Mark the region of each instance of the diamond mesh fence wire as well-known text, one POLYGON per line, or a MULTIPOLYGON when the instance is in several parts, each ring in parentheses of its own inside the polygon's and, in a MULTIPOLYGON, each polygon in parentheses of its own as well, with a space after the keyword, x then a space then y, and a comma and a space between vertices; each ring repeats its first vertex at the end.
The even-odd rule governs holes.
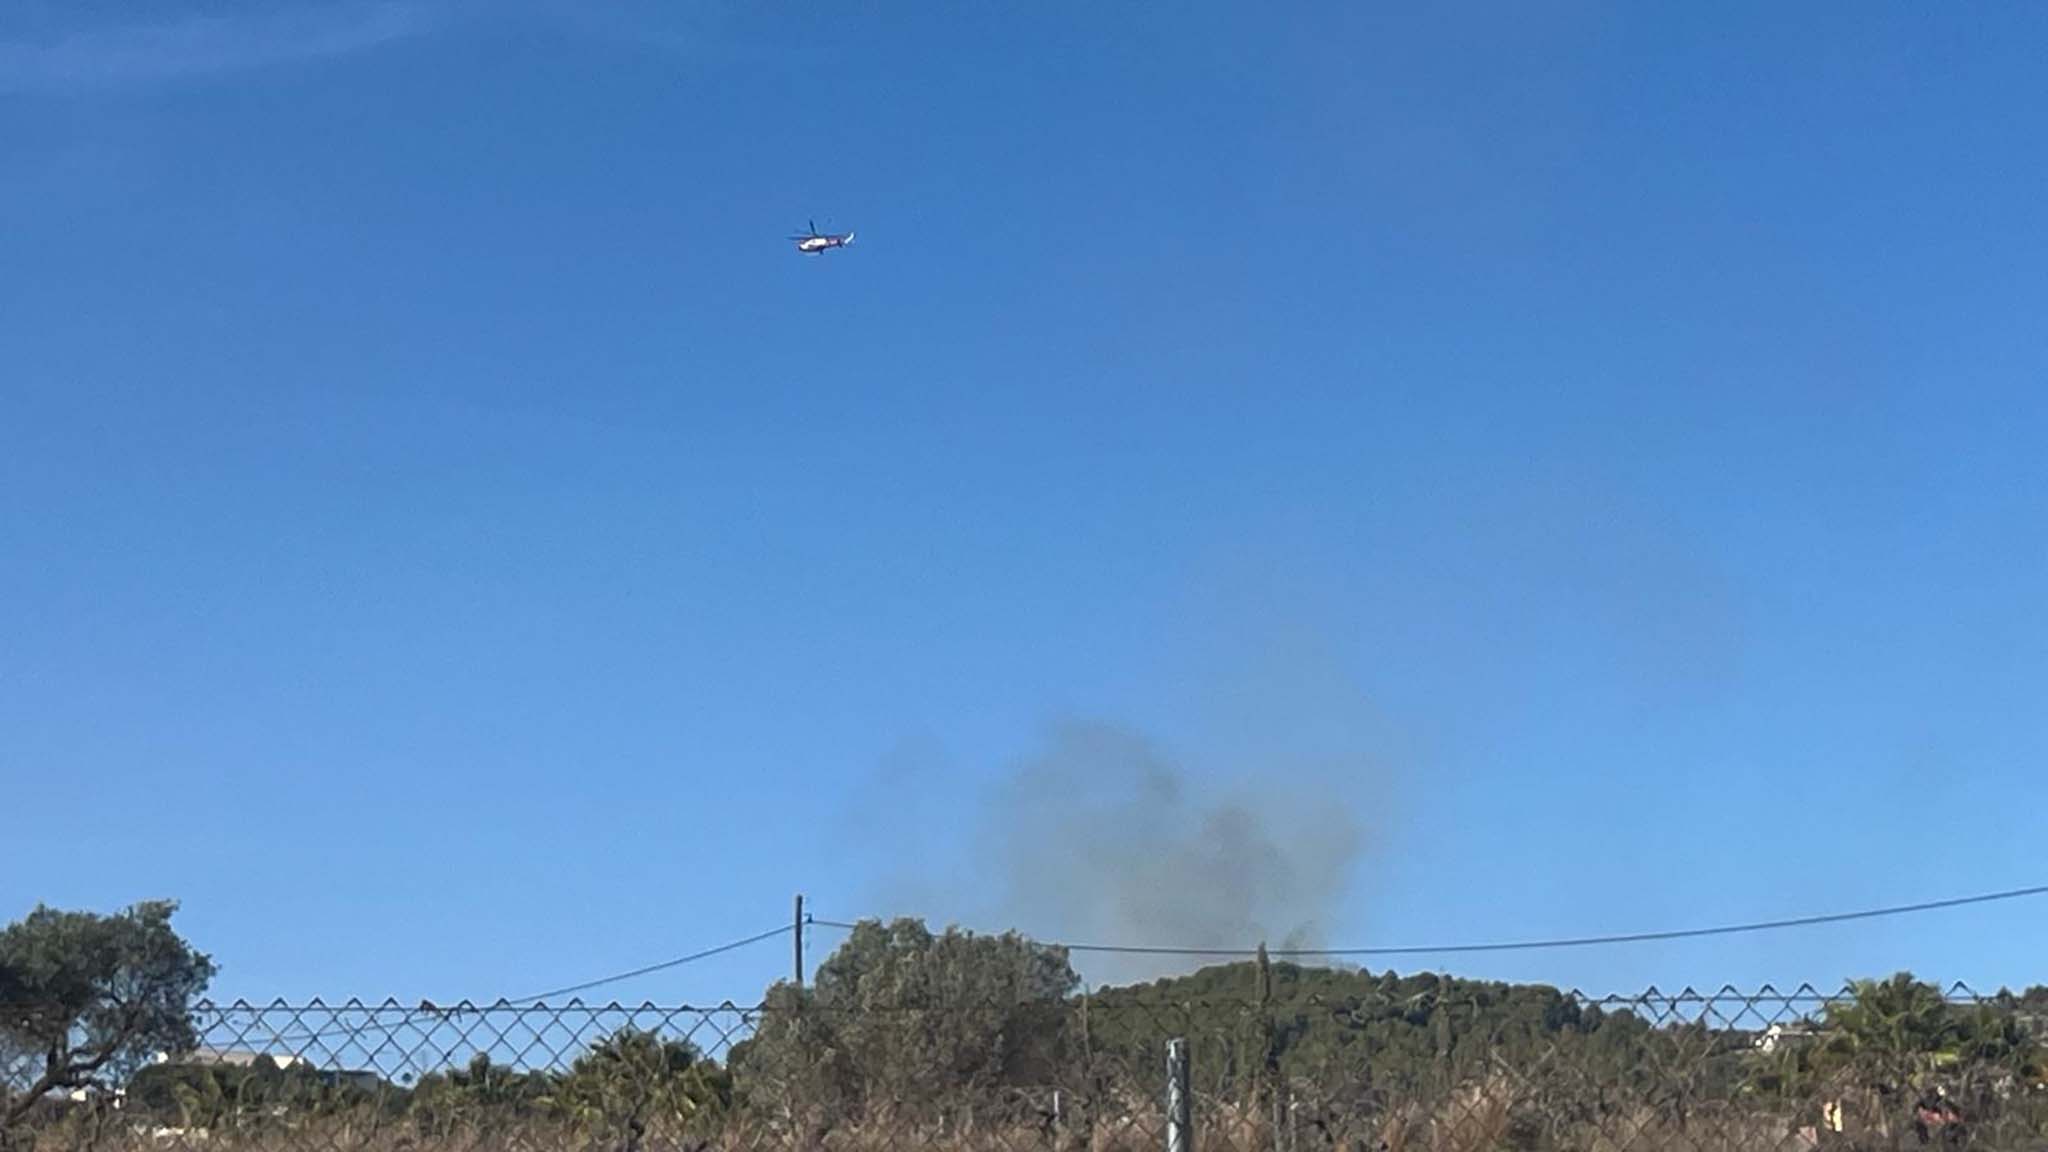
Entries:
POLYGON ((39 1092, 45 1064, 37 1052, 0 1052, 8 1142, 16 1149, 173 1149, 465 1152, 499 1149, 882 1152, 1164 1152, 1167 1138, 1167 1041, 1186 1041, 1192 1145, 1197 1152, 1408 1152, 1947 1148, 2048 1150, 2048 1093, 2042 1068, 2048 1000, 1891 980, 1823 994, 1813 988, 1596 997, 1538 988, 1392 976, 1360 978, 1355 996, 1185 1002, 1139 987, 1050 1002, 822 1004, 796 993, 759 1006, 676 1007, 607 1005, 204 1004, 193 1013, 197 1047, 108 1065, 87 1084, 39 1092))

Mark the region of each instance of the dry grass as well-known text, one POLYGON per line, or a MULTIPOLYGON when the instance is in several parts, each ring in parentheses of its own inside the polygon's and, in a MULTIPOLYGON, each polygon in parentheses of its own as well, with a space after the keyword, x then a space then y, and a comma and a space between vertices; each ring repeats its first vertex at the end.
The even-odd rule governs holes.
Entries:
MULTIPOLYGON (((638 1131, 624 1121, 584 1126, 543 1119, 449 1123, 430 1128, 415 1117, 367 1113, 301 1122, 263 1121, 237 1131, 178 1133, 138 1129, 117 1115, 73 1119, 41 1129, 18 1152, 1163 1152, 1164 1117, 1145 1102, 1130 1102, 1090 1125, 1071 1115, 1063 1125, 1018 1123, 1015 1113, 979 1121, 971 1112, 916 1124, 902 1117, 870 1117, 864 1124, 816 1125, 799 1132, 745 1113, 716 1126, 655 1123, 638 1131)), ((1596 1111, 1543 1105, 1525 1083, 1497 1074, 1430 1101, 1397 1102, 1276 1131, 1270 1116, 1246 1107, 1198 1099, 1196 1152, 1792 1152, 1859 1152, 1918 1147, 1909 1126, 1883 1123, 1882 1108, 1849 1102, 1849 1135, 1813 1130, 1811 1117, 1761 1115, 1723 1103, 1694 1107, 1681 1123, 1667 1110, 1636 1102, 1596 1111)), ((1983 1152, 2040 1152, 2048 1147, 2036 1115, 1975 1129, 1966 1148, 1983 1152)))

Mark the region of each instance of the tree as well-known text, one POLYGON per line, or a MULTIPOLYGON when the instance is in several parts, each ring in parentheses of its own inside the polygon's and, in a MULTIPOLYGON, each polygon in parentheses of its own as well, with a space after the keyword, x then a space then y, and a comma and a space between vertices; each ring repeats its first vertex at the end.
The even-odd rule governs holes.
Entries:
POLYGON ((216 1069, 202 1065, 165 1063, 140 1069, 128 1085, 128 1107, 135 1113, 158 1123, 180 1127, 210 1127, 223 1110, 226 1095, 216 1069))
POLYGON ((465 1126, 488 1122, 517 1122, 545 1112, 560 1078, 551 1072, 522 1070, 493 1062, 488 1052, 476 1052, 465 1067, 432 1073, 420 1078, 410 1094, 409 1105, 414 1117, 431 1131, 443 1133, 465 1126))
POLYGON ((731 1101, 730 1082, 723 1070, 703 1056, 691 1043, 628 1027, 614 1033, 577 1058, 554 1096, 562 1112, 581 1128, 611 1134, 614 1125, 625 1129, 624 1146, 636 1148, 649 1129, 671 1135, 696 1121, 717 1119, 731 1101))
POLYGON ((1850 1001, 1829 1005, 1821 1020, 1821 1042, 1811 1055, 1811 1071, 1823 1079, 1873 1091, 1884 1097, 1925 1090, 1933 1079, 1956 1068, 1971 1038, 1973 1020, 1949 1003, 1938 988, 1902 972, 1886 980, 1856 981, 1850 1001))
POLYGON ((1963 1108, 1973 1122, 1988 1120, 2005 1111, 2012 1092, 2024 1092, 2042 1078, 2041 1050, 2019 1012, 2024 1001, 2005 994, 1973 1004, 1953 1000, 1938 987, 1902 973, 1887 979, 1854 982, 1850 998, 1827 1005, 1805 1042, 1782 1044, 1752 1059, 1751 1085, 1768 1097, 1805 1106, 1845 1100, 1880 1132, 1893 1131, 1909 1104, 1937 1105, 1941 1100, 1963 1108))
POLYGON ((184 1053, 197 1044, 189 1011, 216 971, 210 958, 192 949, 170 926, 176 903, 161 901, 140 904, 111 916, 38 907, 25 918, 0 931, 0 1060, 23 1060, 33 1077, 21 1090, 0 1096, 0 1129, 19 1123, 51 1092, 100 1085, 122 1078, 155 1053, 184 1053))
POLYGON ((1064 949, 1033 943, 1018 935, 983 936, 953 929, 935 935, 921 921, 905 919, 889 924, 862 922, 820 968, 812 991, 783 984, 770 990, 755 1037, 732 1054, 736 1078, 756 1104, 776 1100, 788 1121, 813 1126, 830 1118, 879 1119, 884 1113, 913 1122, 941 1119, 957 1108, 989 1104, 1005 1088, 1037 1086, 1056 1082, 1069 998, 1080 984, 1064 949), (799 1101, 817 1114, 798 1117, 799 1101))
POLYGON ((1990 1002, 1964 1005, 1951 1002, 1937 987, 1902 973, 1888 980, 1857 982, 1852 1002, 1831 1008, 1824 1020, 1826 1040, 1818 1060, 1858 1065, 1891 1074, 1891 1090, 1917 1091, 1977 1070, 2023 1071, 2033 1064, 2034 1045, 2008 1003, 1990 1002))

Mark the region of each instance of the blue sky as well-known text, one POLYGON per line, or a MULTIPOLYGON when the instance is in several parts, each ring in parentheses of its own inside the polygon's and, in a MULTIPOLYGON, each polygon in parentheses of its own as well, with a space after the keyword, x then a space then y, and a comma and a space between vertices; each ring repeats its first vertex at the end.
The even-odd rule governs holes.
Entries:
MULTIPOLYGON (((1359 834, 1309 899, 1325 943, 1411 943, 1678 927, 2039 884, 2048 795, 2048 440, 2043 10, 2033 5, 1181 5, 708 5, 222 2, 11 5, 0 19, 0 766, 15 814, 0 845, 0 912, 175 895, 229 995, 499 996, 619 970, 774 925, 800 889, 830 918, 898 911, 1058 936, 1115 922, 1033 894, 1037 864, 989 848, 1016 839, 1007 782, 1078 720, 1133 734, 1205 805, 1293 790, 1359 834), (807 220, 860 233, 854 249, 806 260, 781 239, 807 220)), ((1456 970, 1614 990, 1916 971, 1975 982, 2048 982, 2040 907, 2012 905, 1906 921, 1708 943, 1477 958, 1456 970)), ((782 943, 617 988, 658 999, 746 999, 787 966, 782 943)), ((1033 818, 1122 810, 1098 794, 1050 787, 1033 818)), ((1294 806, 1266 828, 1291 853, 1294 806)))

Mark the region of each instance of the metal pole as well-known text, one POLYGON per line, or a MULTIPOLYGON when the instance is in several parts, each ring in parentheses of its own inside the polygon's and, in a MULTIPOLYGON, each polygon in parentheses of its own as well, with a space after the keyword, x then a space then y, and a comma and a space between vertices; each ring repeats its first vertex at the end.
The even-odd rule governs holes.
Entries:
POLYGON ((805 914, 803 894, 796 894, 793 927, 794 975, 795 986, 800 990, 805 986, 804 945, 805 914))
POLYGON ((1166 1152, 1193 1152, 1193 1139, 1191 1099, 1187 1043, 1184 1038, 1172 1038, 1167 1043, 1167 1113, 1166 1152))

